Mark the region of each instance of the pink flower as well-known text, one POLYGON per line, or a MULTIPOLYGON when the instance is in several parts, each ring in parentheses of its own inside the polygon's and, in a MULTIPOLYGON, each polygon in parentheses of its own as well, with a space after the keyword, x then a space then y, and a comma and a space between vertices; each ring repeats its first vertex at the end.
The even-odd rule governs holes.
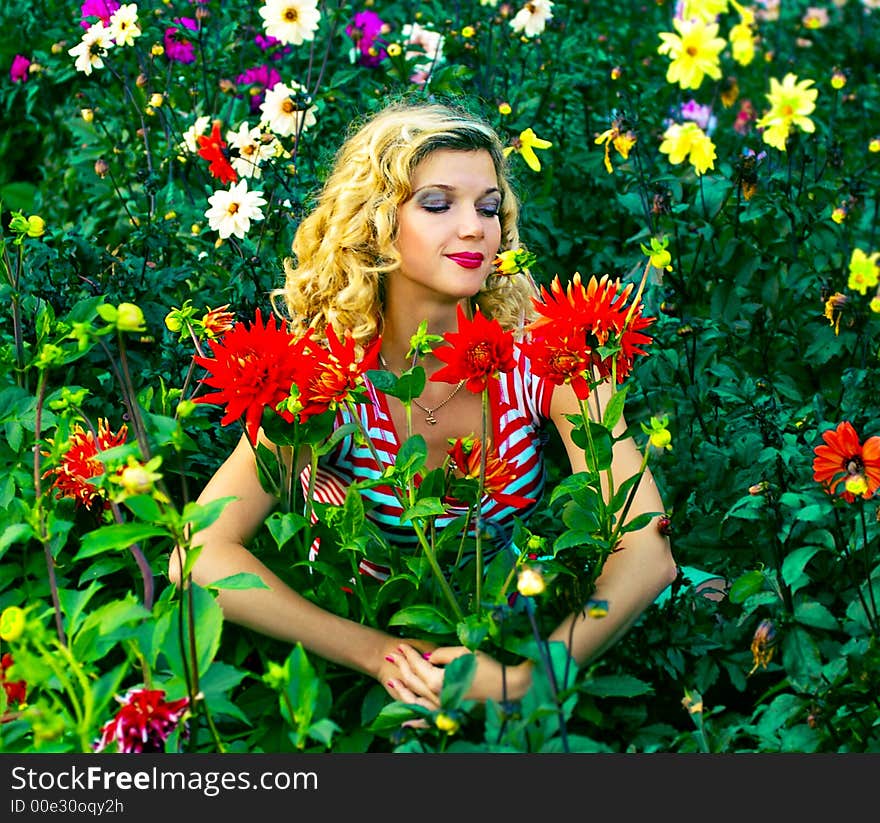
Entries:
POLYGON ((285 46, 281 49, 282 43, 279 39, 269 35, 257 34, 254 39, 254 43, 264 52, 273 51, 268 57, 276 61, 282 59, 283 55, 290 53, 293 49, 289 46, 285 46))
POLYGON ((120 4, 114 0, 84 0, 81 7, 81 11, 82 19, 81 24, 82 28, 87 29, 98 20, 107 25, 113 13, 120 8, 120 4))
POLYGON ((179 38, 180 26, 195 32, 198 28, 198 23, 195 19, 186 17, 174 18, 177 27, 166 28, 164 34, 164 49, 169 60, 184 63, 195 63, 195 53, 193 44, 187 40, 179 38))
POLYGON ((28 58, 17 53, 13 59, 10 71, 10 78, 13 83, 26 81, 29 73, 29 69, 31 62, 28 58))
POLYGON ((353 40, 358 64, 366 66, 376 66, 388 55, 378 36, 383 30, 386 24, 375 12, 366 10, 356 13, 345 30, 347 35, 353 40))
POLYGON ((249 96, 249 102, 251 113, 256 113, 260 111, 260 106, 265 97, 265 91, 272 88, 281 81, 281 77, 277 70, 267 65, 251 68, 236 77, 236 85, 241 86, 251 86, 248 90, 249 96))
POLYGON ((165 743, 187 710, 189 703, 188 697, 165 702, 165 690, 130 689, 124 698, 115 698, 122 705, 115 717, 102 727, 101 736, 94 746, 96 752, 100 752, 114 742, 119 753, 162 753, 165 749, 165 743))

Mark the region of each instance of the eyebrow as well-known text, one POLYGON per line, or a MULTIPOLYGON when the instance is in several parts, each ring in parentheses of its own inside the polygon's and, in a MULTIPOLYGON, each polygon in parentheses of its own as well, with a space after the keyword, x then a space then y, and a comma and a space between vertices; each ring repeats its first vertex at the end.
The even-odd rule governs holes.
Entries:
MULTIPOLYGON (((426 184, 413 191, 412 195, 414 196, 425 189, 439 189, 445 191, 455 191, 458 187, 448 184, 436 183, 434 184, 426 184)), ((485 190, 480 197, 484 197, 491 194, 501 194, 501 190, 496 187, 490 187, 485 190)))

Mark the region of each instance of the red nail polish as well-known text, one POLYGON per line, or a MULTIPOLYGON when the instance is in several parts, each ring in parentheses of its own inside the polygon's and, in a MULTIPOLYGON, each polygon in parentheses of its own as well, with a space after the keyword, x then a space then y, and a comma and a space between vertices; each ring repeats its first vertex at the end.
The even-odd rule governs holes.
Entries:
POLYGON ((390 655, 386 655, 385 657, 386 661, 393 663, 396 663, 395 658, 390 655))
POLYGON ((404 650, 402 646, 398 646, 397 649, 398 652, 402 654, 405 654, 404 650))
POLYGON ((427 653, 423 653, 422 655, 424 659, 429 660, 431 656, 431 653, 429 652, 427 653))
POLYGON ((387 686, 391 688, 395 688, 395 683, 392 681, 388 681, 386 684, 387 686))

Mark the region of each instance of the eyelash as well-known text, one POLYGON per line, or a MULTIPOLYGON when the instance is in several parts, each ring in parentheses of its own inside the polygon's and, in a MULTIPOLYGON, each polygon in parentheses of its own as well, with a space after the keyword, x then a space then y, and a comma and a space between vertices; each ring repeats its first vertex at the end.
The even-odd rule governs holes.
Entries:
MULTIPOLYGON (((500 208, 492 207, 485 207, 476 209, 485 217, 490 218, 499 216, 500 212, 500 208)), ((424 204, 422 208, 431 213, 441 213, 449 209, 449 205, 445 204, 436 206, 424 204)))

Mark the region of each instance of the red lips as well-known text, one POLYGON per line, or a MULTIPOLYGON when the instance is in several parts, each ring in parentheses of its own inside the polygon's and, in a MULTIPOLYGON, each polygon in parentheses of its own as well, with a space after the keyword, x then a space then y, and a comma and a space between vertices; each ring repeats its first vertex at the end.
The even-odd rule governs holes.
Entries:
POLYGON ((460 252, 458 253, 446 255, 449 259, 461 266, 468 269, 474 269, 480 267, 485 259, 483 253, 460 252))

